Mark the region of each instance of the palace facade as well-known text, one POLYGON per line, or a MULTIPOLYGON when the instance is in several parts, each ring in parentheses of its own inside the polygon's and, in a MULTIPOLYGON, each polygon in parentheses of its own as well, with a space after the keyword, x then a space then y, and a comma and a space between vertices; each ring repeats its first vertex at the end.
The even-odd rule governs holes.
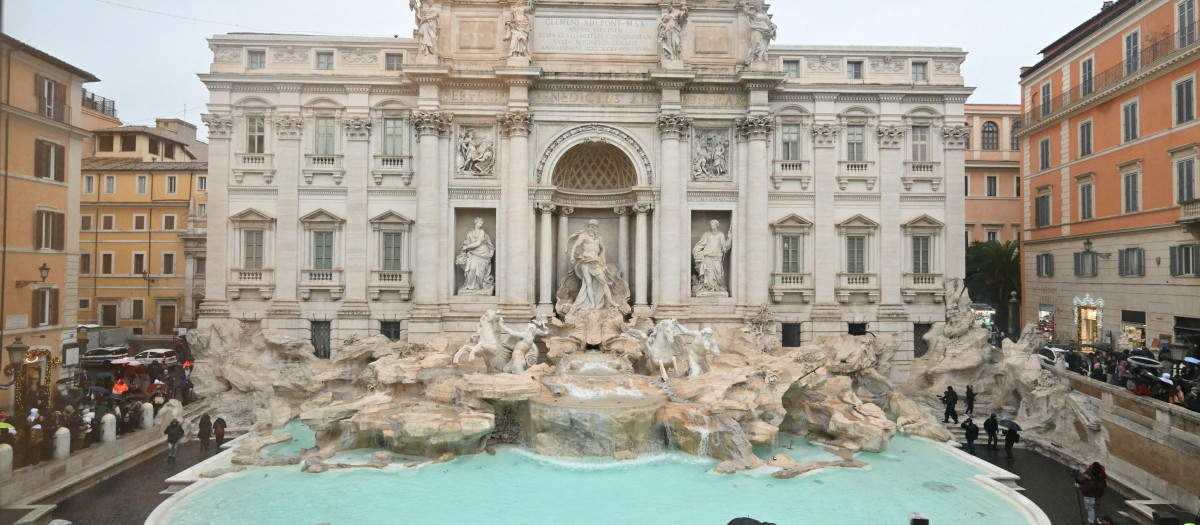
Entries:
POLYGON ((381 332, 396 340, 427 341, 445 334, 464 340, 489 308, 516 319, 554 311, 559 282, 571 268, 570 237, 594 220, 608 261, 628 284, 631 313, 713 327, 726 342, 765 304, 774 310, 785 346, 797 346, 825 334, 869 333, 902 337, 895 373, 904 375, 923 334, 945 319, 946 283, 963 275, 965 103, 971 92, 959 72, 966 52, 949 48, 769 46, 778 28, 760 4, 719 0, 667 8, 648 0, 608 4, 544 0, 532 11, 521 2, 426 1, 417 6, 418 27, 413 39, 231 34, 210 39, 215 61, 202 79, 209 88, 209 248, 207 289, 199 326, 228 317, 312 339, 320 357, 335 352, 345 340, 381 332))

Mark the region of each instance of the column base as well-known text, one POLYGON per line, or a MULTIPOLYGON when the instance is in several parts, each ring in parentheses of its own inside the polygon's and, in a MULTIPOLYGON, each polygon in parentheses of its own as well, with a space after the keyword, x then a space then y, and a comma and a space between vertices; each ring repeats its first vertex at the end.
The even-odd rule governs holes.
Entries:
POLYGON ((555 309, 554 304, 548 303, 542 303, 544 304, 539 304, 534 308, 535 315, 540 316, 544 315, 550 317, 555 317, 555 309))
POLYGON ((653 306, 655 312, 653 316, 657 319, 674 319, 682 321, 688 319, 690 312, 689 306, 684 304, 657 304, 653 306))

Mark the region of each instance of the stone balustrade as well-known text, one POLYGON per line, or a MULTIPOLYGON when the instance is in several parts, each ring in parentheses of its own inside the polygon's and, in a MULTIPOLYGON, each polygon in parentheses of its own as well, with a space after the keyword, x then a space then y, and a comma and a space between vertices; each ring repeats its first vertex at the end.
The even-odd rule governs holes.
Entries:
POLYGON ((783 302, 785 294, 800 294, 801 298, 804 302, 811 302, 813 297, 815 286, 812 274, 808 273, 793 273, 773 272, 773 282, 771 288, 772 295, 775 302, 783 302))

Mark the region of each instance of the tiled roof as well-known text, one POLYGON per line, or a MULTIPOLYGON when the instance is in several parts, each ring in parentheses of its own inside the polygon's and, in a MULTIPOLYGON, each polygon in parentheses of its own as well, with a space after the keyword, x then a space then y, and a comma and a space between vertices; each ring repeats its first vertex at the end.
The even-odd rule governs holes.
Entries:
POLYGON ((55 66, 82 77, 84 82, 96 82, 100 80, 90 73, 68 63, 49 54, 35 48, 7 34, 0 33, 0 42, 20 48, 25 52, 55 66))
POLYGON ((102 157, 83 158, 81 171, 202 171, 207 172, 208 162, 144 162, 138 159, 102 157))

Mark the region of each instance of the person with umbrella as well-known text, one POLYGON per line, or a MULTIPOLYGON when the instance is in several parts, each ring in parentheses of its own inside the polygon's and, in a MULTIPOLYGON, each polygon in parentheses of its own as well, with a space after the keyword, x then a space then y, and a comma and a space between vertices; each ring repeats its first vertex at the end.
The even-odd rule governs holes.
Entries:
POLYGON ((999 421, 998 425, 1004 429, 1003 433, 1005 438, 1004 446, 1007 459, 1013 459, 1013 455, 1012 451, 1015 444, 1020 442, 1020 437, 1019 433, 1021 428, 1017 423, 1008 419, 999 421))
POLYGON ((948 386, 945 392, 939 398, 945 407, 944 416, 944 423, 948 423, 951 418, 953 419, 955 424, 959 424, 956 408, 958 397, 952 386, 948 386))
POLYGON ((1104 468, 1099 462, 1095 462, 1084 471, 1079 473, 1074 485, 1083 496, 1087 519, 1086 524, 1095 524, 1097 507, 1106 487, 1107 479, 1104 468))

